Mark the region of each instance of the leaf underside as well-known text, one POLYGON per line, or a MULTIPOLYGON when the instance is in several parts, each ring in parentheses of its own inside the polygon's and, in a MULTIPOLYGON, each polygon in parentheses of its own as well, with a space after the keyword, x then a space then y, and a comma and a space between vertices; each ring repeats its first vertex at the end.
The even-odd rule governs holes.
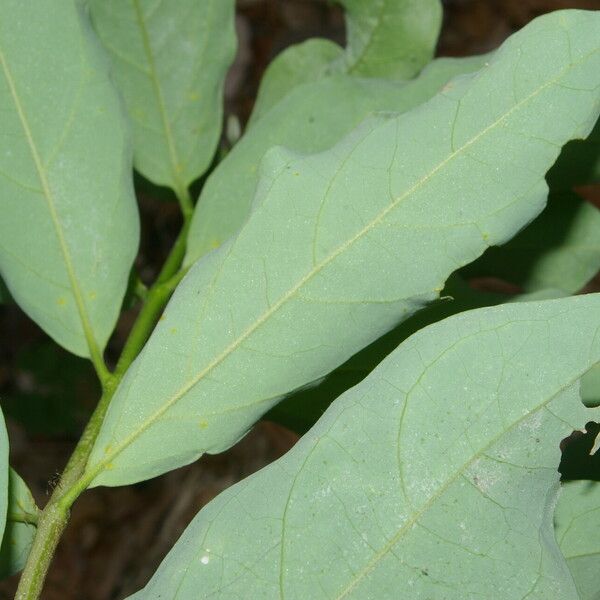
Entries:
POLYGON ((9 493, 7 519, 6 526, 0 549, 0 578, 5 578, 18 572, 24 567, 37 529, 36 525, 38 508, 26 484, 14 470, 10 468, 9 473, 8 489, 9 493))
POLYGON ((554 539, 552 515, 558 492, 559 441, 599 412, 584 408, 578 395, 578 380, 600 357, 600 294, 551 301, 511 304, 463 313, 417 332, 381 363, 364 381, 336 400, 314 428, 283 458, 224 492, 200 512, 138 598, 309 598, 326 600, 348 598, 512 599, 533 598, 579 599, 571 575, 554 539))
POLYGON ((137 170, 154 183, 171 187, 179 194, 184 194, 188 185, 202 174, 210 164, 220 136, 223 108, 223 86, 226 73, 232 61, 236 46, 233 0, 180 0, 176 3, 152 0, 93 0, 90 5, 94 26, 111 59, 114 78, 124 98, 133 125, 135 166, 137 170))
POLYGON ((261 80, 257 97, 248 126, 250 127, 297 86, 304 83, 315 82, 332 74, 366 78, 407 79, 415 75, 432 60, 442 20, 442 10, 440 0, 337 0, 346 10, 347 47, 343 48, 330 40, 322 38, 313 38, 285 49, 271 62, 261 80))
POLYGON ((558 499, 555 515, 556 538, 574 579, 579 595, 580 600, 597 600, 600 596, 600 581, 598 577, 600 570, 600 483, 593 481, 575 481, 564 484, 558 499))
POLYGON ((548 288, 558 288, 570 293, 578 292, 590 281, 600 268, 600 211, 576 193, 577 186, 600 183, 597 168, 600 163, 600 121, 586 140, 574 142, 566 146, 558 160, 547 176, 550 192, 547 210, 521 233, 502 247, 490 249, 477 261, 466 268, 465 275, 473 277, 498 277, 520 286, 528 292, 548 288))
POLYGON ((278 149, 268 153, 250 218, 236 239, 198 261, 177 289, 153 335, 117 390, 95 445, 85 477, 95 485, 119 485, 145 479, 193 461, 205 452, 217 453, 235 443, 257 419, 286 393, 321 377, 434 298, 451 272, 478 257, 487 246, 504 242, 543 209, 547 191, 543 177, 568 139, 587 136, 598 115, 597 81, 600 74, 600 14, 570 11, 539 18, 507 41, 489 64, 475 75, 455 80, 429 102, 403 115, 370 119, 330 151, 304 157, 278 149))
POLYGON ((336 75, 297 87, 262 118, 251 127, 207 180, 195 210, 189 233, 185 264, 190 265, 209 251, 219 246, 237 233, 248 217, 260 175, 259 165, 262 158, 272 146, 281 146, 305 154, 320 152, 330 148, 374 112, 405 112, 428 100, 456 75, 474 72, 485 64, 487 56, 462 59, 439 59, 431 63, 416 80, 408 82, 393 82, 381 79, 368 79, 336 75))
POLYGON ((137 251, 139 228, 136 204, 131 179, 131 159, 126 125, 118 96, 111 83, 106 65, 86 23, 82 21, 74 3, 45 0, 34 3, 5 0, 0 5, 0 155, 0 272, 16 302, 57 342, 75 354, 88 356, 103 349, 118 317, 132 262, 137 251))
POLYGON ((440 0, 376 0, 372 3, 361 0, 336 0, 346 9, 347 47, 342 60, 345 70, 349 73, 360 76, 402 79, 409 78, 418 73, 433 57, 442 21, 442 8, 440 0))

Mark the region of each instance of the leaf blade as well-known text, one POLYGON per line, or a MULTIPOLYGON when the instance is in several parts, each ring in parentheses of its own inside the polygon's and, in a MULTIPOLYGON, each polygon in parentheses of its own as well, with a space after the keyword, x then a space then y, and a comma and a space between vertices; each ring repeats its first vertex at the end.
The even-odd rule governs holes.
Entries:
POLYGON ((553 535, 552 510, 558 492, 559 441, 574 428, 581 427, 593 413, 581 405, 576 384, 584 372, 600 359, 598 339, 600 294, 583 297, 509 305, 466 312, 419 331, 386 358, 367 379, 338 398, 314 428, 286 456, 221 494, 199 513, 146 588, 134 597, 155 598, 169 596, 176 588, 181 598, 194 597, 200 580, 203 597, 223 598, 246 594, 269 598, 292 597, 331 598, 499 598, 536 597, 579 598, 553 535))
POLYGON ((250 127, 282 100, 297 86, 315 81, 329 74, 332 68, 332 62, 342 54, 342 48, 335 43, 327 39, 313 38, 284 50, 269 64, 261 80, 259 90, 252 111, 248 125, 250 127))
POLYGON ((346 19, 348 43, 344 60, 344 66, 348 73, 360 76, 405 79, 413 77, 432 59, 442 21, 442 4, 437 0, 381 0, 374 2, 362 0, 336 0, 347 10, 346 19))
POLYGON ((188 237, 185 264, 189 266, 209 251, 219 246, 236 233, 248 217, 260 174, 260 161, 272 146, 282 146, 301 153, 314 153, 330 148, 372 113, 382 111, 404 112, 428 100, 454 76, 473 72, 485 64, 487 58, 483 56, 464 59, 439 59, 430 64, 418 79, 407 83, 339 76, 332 76, 301 86, 293 90, 279 103, 252 126, 208 179, 196 207, 188 237), (289 114, 295 115, 295 119, 290 121, 289 114))
POLYGON ((586 140, 572 143, 567 146, 547 176, 550 192, 547 210, 535 221, 508 243, 498 248, 492 248, 480 259, 465 269, 467 276, 484 277, 499 277, 518 285, 527 291, 539 290, 550 287, 564 290, 570 294, 580 291, 600 269, 600 212, 593 204, 582 199, 574 189, 577 185, 593 184, 595 177, 594 168, 600 161, 600 122, 586 140))
POLYGON ((534 79, 527 73, 527 86, 516 102, 510 89, 477 119, 467 111, 462 132, 456 128, 455 103, 449 102, 446 91, 412 113, 367 122, 330 152, 301 158, 279 150, 270 153, 271 175, 263 179, 249 221, 234 240, 196 264, 177 290, 153 336, 116 393, 91 456, 86 482, 115 485, 146 478, 196 459, 204 452, 219 452, 234 443, 256 419, 286 393, 322 376, 437 296, 450 272, 479 256, 486 246, 506 240, 542 210, 547 192, 543 176, 558 154, 557 145, 587 133, 598 116, 597 98, 589 91, 553 86, 563 80, 572 84, 572 72, 589 82, 600 54, 595 45, 600 18, 572 11, 540 19, 507 42, 488 69, 474 77, 455 80, 451 93, 481 110, 481 94, 497 87, 498 73, 509 76, 526 43, 552 50, 546 73, 534 79), (588 68, 572 64, 565 40, 555 35, 567 27, 576 32, 581 60, 588 68), (420 139, 422 153, 398 153, 398 144, 420 139), (501 143, 503 151, 492 166, 485 160, 501 143), (552 143, 540 142, 538 129, 553 137, 552 143), (471 148, 477 150, 477 161, 465 156, 471 148), (413 261, 414 249, 419 248, 420 263, 413 261), (348 205, 350 181, 354 202, 348 205), (573 119, 565 126, 563 111, 573 119), (175 430, 178 444, 169 443, 175 430), (515 134, 508 134, 509 125, 516 127, 515 134))
POLYGON ((113 62, 113 71, 134 125, 134 160, 136 168, 153 183, 170 186, 179 196, 187 194, 187 186, 201 175, 209 165, 216 148, 221 128, 224 77, 233 59, 236 43, 234 28, 234 0, 210 0, 198 3, 191 0, 176 4, 138 0, 127 2, 96 0, 90 4, 95 27, 113 62))
POLYGON ((7 149, 0 160, 0 191, 3 209, 1 231, 0 269, 12 295, 25 311, 61 345, 78 355, 99 358, 117 318, 139 236, 136 206, 131 182, 127 130, 122 118, 119 101, 110 83, 105 65, 74 5, 66 3, 57 8, 49 1, 34 7, 15 2, 3 3, 0 31, 0 99, 6 108, 3 114, 3 142, 7 149), (29 31, 38 39, 39 49, 33 49, 22 29, 29 22, 29 31))
POLYGON ((374 2, 370 0, 337 0, 339 4, 347 11, 345 15, 348 43, 345 49, 328 39, 313 38, 285 49, 269 65, 261 81, 258 94, 249 123, 249 127, 300 84, 314 81, 335 74, 346 74, 361 77, 395 79, 408 79, 415 75, 431 61, 441 25, 442 8, 438 0, 430 0, 415 3, 407 0, 386 0, 374 2))
POLYGON ((27 486, 20 476, 11 468, 9 472, 8 488, 9 492, 7 520, 7 525, 2 538, 2 543, 0 547, 0 578, 8 577, 22 570, 27 559, 37 529, 38 509, 32 496, 27 486))
POLYGON ((595 600, 600 592, 600 585, 597 578, 598 568, 600 564, 600 535, 600 483, 589 481, 576 481, 563 484, 555 512, 555 520, 556 538, 568 564, 576 584, 581 600, 595 600))

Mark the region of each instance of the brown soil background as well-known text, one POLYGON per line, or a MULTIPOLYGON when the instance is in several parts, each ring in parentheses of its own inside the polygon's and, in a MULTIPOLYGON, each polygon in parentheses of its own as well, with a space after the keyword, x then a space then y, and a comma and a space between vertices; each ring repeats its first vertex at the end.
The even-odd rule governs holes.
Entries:
MULTIPOLYGON (((266 465, 287 451, 298 438, 292 432, 264 421, 232 449, 218 456, 209 456, 194 464, 145 483, 123 488, 102 488, 86 492, 75 505, 70 524, 59 547, 49 575, 43 598, 47 600, 109 600, 122 598, 143 587, 162 559, 200 508, 224 489, 266 465)), ((237 22, 239 50, 226 87, 227 114, 236 114, 243 123, 250 113, 260 78, 270 60, 286 46, 314 36, 328 37, 340 42, 344 40, 343 19, 340 10, 324 0, 238 0, 237 22)), ((439 56, 459 56, 484 52, 494 48, 510 34, 538 15, 561 8, 600 9, 600 0, 446 0, 444 25, 438 49, 439 56)), ((74 432, 52 435, 32 432, 9 418, 12 464, 29 484, 39 505, 43 505, 76 440, 74 432)), ((0 399, 32 389, 43 398, 47 385, 41 382, 18 360, 23 351, 44 342, 45 335, 14 306, 0 308, 0 399)), ((138 195, 144 232, 137 264, 144 280, 152 281, 177 233, 179 222, 177 204, 162 200, 145 190, 138 195)), ((75 428, 81 427, 98 396, 86 370, 77 377, 72 390, 78 406, 75 428)), ((125 337, 135 315, 130 312, 123 315, 107 355, 114 358, 125 337)), ((0 600, 13 598, 17 576, 0 584, 0 600)), ((52 346, 50 352, 60 353, 52 346)))

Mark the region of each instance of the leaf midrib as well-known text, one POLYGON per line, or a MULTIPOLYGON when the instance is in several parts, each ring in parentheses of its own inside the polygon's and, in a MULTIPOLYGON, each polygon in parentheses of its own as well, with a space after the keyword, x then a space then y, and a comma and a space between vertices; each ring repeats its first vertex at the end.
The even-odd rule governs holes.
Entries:
MULTIPOLYGON (((367 40, 360 51, 348 65, 347 70, 347 74, 353 74, 358 69, 361 64, 365 64, 365 58, 374 43, 374 38, 376 37, 376 33, 380 26, 382 21, 384 12, 387 7, 387 0, 381 0, 376 18, 375 16, 376 21, 371 29, 367 40)), ((345 49, 348 56, 348 48, 345 49)))
MULTIPOLYGON (((140 424, 139 428, 124 438, 122 442, 114 447, 111 452, 107 452, 102 460, 86 472, 82 479, 82 483, 89 483, 126 448, 149 428, 157 420, 207 375, 227 358, 231 354, 255 331, 259 328, 289 300, 307 283, 330 263, 370 231, 404 200, 425 184, 438 172, 456 157, 496 127, 517 110, 547 88, 555 84, 567 71, 578 63, 571 63, 554 78, 542 85, 520 101, 458 149, 452 152, 432 170, 391 203, 376 217, 351 238, 310 270, 296 285, 291 288, 243 333, 227 347, 195 377, 188 383, 183 386, 156 411, 140 424)), ((582 62, 599 50, 594 50, 583 57, 577 62, 582 62)))
POLYGON ((366 576, 373 571, 377 565, 399 541, 405 532, 412 528, 432 506, 450 487, 459 477, 463 476, 465 472, 505 435, 527 419, 544 408, 562 393, 571 387, 577 381, 581 379, 587 370, 578 374, 541 402, 504 428, 475 453, 471 458, 457 468, 454 472, 438 489, 388 541, 381 549, 350 582, 334 600, 342 600, 348 596, 366 576))
POLYGON ((101 355, 93 330, 76 274, 68 245, 66 241, 56 206, 55 200, 47 178, 44 166, 39 154, 24 108, 21 101, 10 69, 4 53, 0 47, 0 61, 7 85, 26 139, 27 143, 42 189, 42 193, 45 198, 67 272, 69 282, 74 298, 89 352, 92 358, 101 355))
POLYGON ((147 73, 154 89, 168 151, 171 164, 171 170, 174 181, 173 181, 177 195, 182 195, 186 186, 180 176, 183 165, 180 165, 180 158, 176 146, 170 122, 168 116, 161 83, 159 79, 149 34, 146 25, 145 17, 139 0, 132 0, 133 5, 145 52, 149 70, 147 73))

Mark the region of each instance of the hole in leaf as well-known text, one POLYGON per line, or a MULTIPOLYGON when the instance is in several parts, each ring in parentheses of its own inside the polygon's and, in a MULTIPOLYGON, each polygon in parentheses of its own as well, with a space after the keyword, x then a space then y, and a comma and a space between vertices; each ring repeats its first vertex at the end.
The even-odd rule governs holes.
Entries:
POLYGON ((561 481, 574 480, 587 480, 600 481, 600 452, 596 451, 594 454, 590 454, 594 448, 595 441, 600 432, 600 423, 588 422, 584 432, 578 430, 573 432, 570 436, 562 440, 560 446, 562 453, 561 461, 558 469, 561 476, 561 481))

